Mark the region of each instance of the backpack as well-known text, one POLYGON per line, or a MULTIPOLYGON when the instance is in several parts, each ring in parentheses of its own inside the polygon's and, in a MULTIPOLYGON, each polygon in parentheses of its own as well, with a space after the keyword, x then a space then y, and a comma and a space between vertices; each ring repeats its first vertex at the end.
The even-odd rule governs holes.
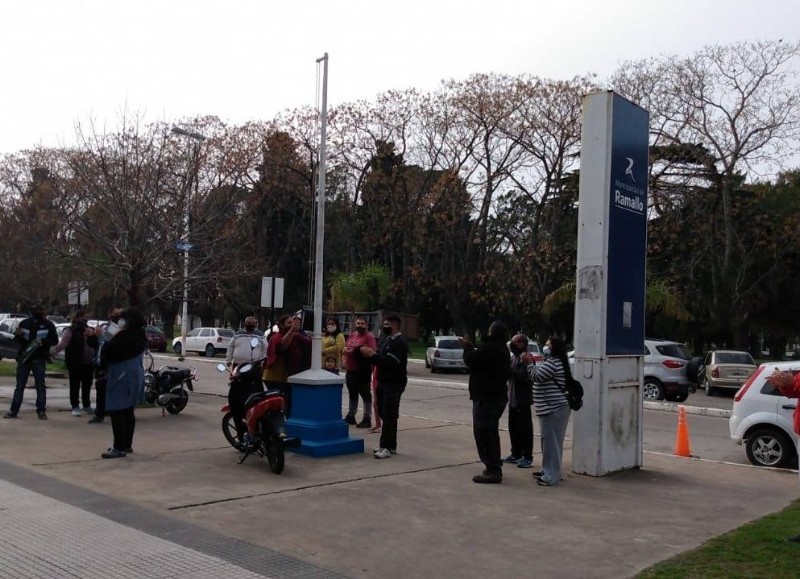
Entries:
POLYGON ((569 406, 572 411, 579 411, 583 404, 583 399, 584 391, 580 382, 574 379, 571 375, 567 375, 565 382, 565 389, 563 390, 569 406))

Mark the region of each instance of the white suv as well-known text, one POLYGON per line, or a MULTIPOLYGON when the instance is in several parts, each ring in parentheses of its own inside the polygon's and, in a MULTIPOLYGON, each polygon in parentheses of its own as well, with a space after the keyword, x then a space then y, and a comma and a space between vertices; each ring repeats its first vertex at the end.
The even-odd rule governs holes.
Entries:
POLYGON ((774 362, 762 364, 758 368, 737 392, 734 398, 732 414, 729 420, 729 427, 731 439, 738 444, 743 444, 749 461, 757 466, 786 467, 791 465, 797 456, 797 436, 793 431, 793 412, 798 400, 785 397, 773 386, 765 380, 775 370, 800 372, 800 361, 774 362))
POLYGON ((646 339, 644 346, 644 375, 643 396, 645 400, 660 400, 665 399, 669 401, 682 402, 686 400, 693 385, 688 376, 687 371, 691 355, 684 345, 673 341, 646 339))

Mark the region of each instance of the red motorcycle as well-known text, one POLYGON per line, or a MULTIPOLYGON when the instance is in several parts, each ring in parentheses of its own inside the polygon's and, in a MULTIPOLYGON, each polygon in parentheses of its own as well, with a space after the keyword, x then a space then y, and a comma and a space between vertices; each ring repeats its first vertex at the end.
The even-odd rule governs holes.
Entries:
MULTIPOLYGON (((221 411, 225 413, 222 420, 222 430, 227 441, 243 454, 238 463, 242 464, 252 453, 266 458, 272 471, 279 475, 284 469, 286 447, 300 446, 300 439, 288 437, 285 431, 284 399, 279 390, 263 390, 263 383, 261 379, 261 364, 255 361, 239 365, 230 374, 230 390, 235 392, 248 394, 243 405, 245 432, 243 436, 239 436, 230 403, 223 406, 221 411)), ((224 364, 218 364, 217 369, 223 372, 227 370, 224 364)))

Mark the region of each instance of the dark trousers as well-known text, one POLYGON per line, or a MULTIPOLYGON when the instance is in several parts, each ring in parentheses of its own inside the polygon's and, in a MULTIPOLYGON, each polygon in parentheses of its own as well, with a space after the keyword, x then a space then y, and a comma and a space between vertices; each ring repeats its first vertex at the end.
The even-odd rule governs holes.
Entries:
POLYGON ((378 414, 382 422, 382 427, 379 447, 391 450, 397 450, 397 433, 399 414, 400 401, 404 388, 400 386, 382 384, 379 382, 376 389, 376 406, 378 414))
POLYGON ((132 448, 132 443, 136 421, 133 407, 127 409, 108 411, 107 413, 111 419, 114 442, 113 447, 118 450, 125 451, 132 448))
POLYGON ((94 375, 94 367, 90 364, 71 364, 67 366, 69 379, 70 401, 72 408, 79 407, 79 399, 83 406, 87 408, 91 406, 90 393, 94 375))
POLYGON ((473 400, 473 432, 480 460, 484 463, 487 473, 502 473, 502 465, 499 430, 499 421, 506 406, 506 400, 473 400))
POLYGON ((514 408, 509 406, 508 421, 508 426, 511 445, 511 453, 514 457, 518 458, 522 457, 531 460, 533 455, 533 425, 531 407, 530 405, 524 405, 514 408))
POLYGON ((96 395, 95 412, 95 416, 99 419, 103 419, 105 415, 105 403, 107 380, 107 376, 105 372, 101 370, 96 371, 95 386, 96 395))
POLYGON ((33 373, 37 393, 36 402, 36 406, 37 412, 45 412, 46 408, 46 392, 45 383, 46 361, 42 359, 37 359, 22 363, 18 363, 16 371, 16 385, 9 411, 14 414, 18 413, 22 403, 25 389, 29 375, 33 373))
POLYGON ((348 410, 348 415, 354 417, 357 411, 359 395, 363 402, 363 413, 364 417, 371 417, 372 409, 371 376, 370 372, 347 371, 345 377, 345 381, 348 392, 349 405, 348 410))

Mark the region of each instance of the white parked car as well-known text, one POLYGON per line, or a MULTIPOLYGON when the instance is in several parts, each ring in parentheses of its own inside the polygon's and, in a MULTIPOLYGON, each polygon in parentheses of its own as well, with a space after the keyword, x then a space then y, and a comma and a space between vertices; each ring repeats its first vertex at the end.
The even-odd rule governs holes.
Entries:
POLYGON ((775 370, 800 372, 800 363, 796 361, 791 362, 773 362, 761 364, 734 396, 732 414, 729 420, 729 427, 731 439, 738 444, 744 445, 747 456, 751 463, 758 466, 787 467, 797 459, 797 436, 793 431, 793 412, 799 400, 782 396, 777 389, 765 380, 775 370))
POLYGON ((230 343, 234 336, 234 331, 226 328, 200 327, 189 331, 186 336, 186 348, 183 347, 181 336, 174 338, 173 343, 173 351, 179 355, 190 352, 196 352, 209 357, 213 357, 218 353, 226 353, 230 343))
POLYGON ((444 370, 468 370, 463 360, 463 347, 458 336, 434 336, 431 346, 427 348, 425 359, 425 367, 430 369, 432 374, 444 370))

